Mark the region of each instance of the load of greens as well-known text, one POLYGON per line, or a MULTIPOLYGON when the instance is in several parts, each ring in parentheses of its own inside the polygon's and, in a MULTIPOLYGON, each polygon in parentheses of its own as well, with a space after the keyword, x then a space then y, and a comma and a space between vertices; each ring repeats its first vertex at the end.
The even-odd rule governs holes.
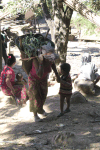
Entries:
POLYGON ((40 47, 48 43, 48 41, 43 38, 45 37, 41 36, 36 37, 31 34, 30 35, 26 35, 23 39, 22 37, 22 44, 24 52, 28 57, 29 58, 33 56, 37 56, 38 55, 38 51, 42 48, 40 47))

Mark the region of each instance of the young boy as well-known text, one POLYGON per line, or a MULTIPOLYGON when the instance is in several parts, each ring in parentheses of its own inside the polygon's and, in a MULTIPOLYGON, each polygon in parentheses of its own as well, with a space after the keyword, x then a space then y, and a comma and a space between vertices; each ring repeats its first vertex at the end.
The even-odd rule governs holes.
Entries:
MULTIPOLYGON (((15 85, 20 85, 21 87, 21 84, 24 88, 26 84, 27 86, 27 81, 24 79, 22 74, 21 73, 17 73, 16 76, 17 82, 16 80, 15 85)), ((25 93, 26 91, 27 96, 26 94, 26 99, 22 100, 24 99, 19 100, 18 102, 20 105, 25 104, 28 99, 29 99, 27 91, 28 90, 24 91, 25 93)))
POLYGON ((70 64, 66 63, 64 63, 60 66, 61 70, 61 73, 62 75, 60 79, 56 79, 58 80, 59 83, 60 81, 60 88, 59 92, 60 96, 60 107, 61 113, 56 117, 60 117, 64 115, 64 113, 66 113, 70 112, 70 108, 69 110, 70 106, 70 100, 72 93, 72 84, 70 74, 69 74, 71 66, 70 68, 70 64), (67 107, 63 112, 64 101, 65 97, 66 99, 67 107))
POLYGON ((24 79, 22 74, 21 73, 17 73, 16 76, 17 81, 16 82, 15 84, 18 85, 16 84, 20 85, 18 84, 22 85, 26 85, 27 83, 28 82, 24 79))

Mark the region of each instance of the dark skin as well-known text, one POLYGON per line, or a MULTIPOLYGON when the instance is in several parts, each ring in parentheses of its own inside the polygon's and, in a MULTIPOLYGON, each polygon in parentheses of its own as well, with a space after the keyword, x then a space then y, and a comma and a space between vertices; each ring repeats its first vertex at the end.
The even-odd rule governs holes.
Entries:
POLYGON ((60 95, 60 107, 61 113, 63 113, 64 101, 65 97, 66 99, 67 106, 66 110, 69 110, 70 106, 70 101, 71 95, 66 95, 68 96, 61 94, 60 95))
POLYGON ((15 81, 16 86, 18 84, 27 85, 27 81, 23 78, 23 76, 19 77, 18 76, 16 83, 15 81))
MULTIPOLYGON (((70 101, 71 95, 68 95, 60 94, 60 107, 61 113, 63 113, 64 101, 65 97, 66 99, 67 106, 66 110, 69 110, 70 106, 70 101)), ((67 82, 60 79, 60 81, 57 77, 57 81, 60 82, 61 85, 61 83, 68 84, 69 87, 69 83, 67 83, 67 82)), ((61 70, 62 75, 66 76, 67 74, 65 71, 61 70)))
MULTIPOLYGON (((51 62, 44 58, 42 54, 36 58, 33 59, 33 62, 36 72, 37 75, 40 79, 43 75, 44 71, 44 67, 49 66, 51 62)), ((60 78, 57 71, 56 66, 54 62, 52 62, 52 66, 51 67, 55 73, 56 76, 59 80, 60 78)), ((33 112, 35 117, 36 115, 37 117, 37 112, 33 112)), ((51 53, 47 53, 44 55, 49 55, 52 53, 50 52, 51 53)))

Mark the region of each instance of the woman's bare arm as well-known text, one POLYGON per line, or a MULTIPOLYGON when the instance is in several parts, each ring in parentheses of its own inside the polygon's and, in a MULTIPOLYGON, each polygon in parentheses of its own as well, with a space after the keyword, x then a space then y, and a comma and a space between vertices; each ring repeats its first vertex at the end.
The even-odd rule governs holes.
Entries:
POLYGON ((53 63, 52 66, 51 66, 57 78, 57 82, 60 82, 60 77, 57 71, 55 63, 53 63))
POLYGON ((11 90, 14 97, 15 91, 10 81, 10 80, 12 77, 12 75, 7 75, 6 79, 6 83, 9 88, 11 89, 11 90))

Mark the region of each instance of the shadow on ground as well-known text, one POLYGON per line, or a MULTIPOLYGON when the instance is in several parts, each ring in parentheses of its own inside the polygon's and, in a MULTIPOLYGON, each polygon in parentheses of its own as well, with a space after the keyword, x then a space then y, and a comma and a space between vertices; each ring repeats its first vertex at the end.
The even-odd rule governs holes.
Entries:
MULTIPOLYGON (((24 149, 28 150, 30 149, 34 150, 39 149, 44 150, 44 148, 47 149, 54 150, 58 148, 62 150, 62 148, 73 149, 84 149, 88 150, 96 147, 100 148, 100 118, 100 105, 99 98, 100 100, 100 95, 99 86, 97 89, 97 96, 88 96, 86 97, 88 101, 89 102, 85 103, 71 104, 71 112, 69 113, 63 114, 65 115, 57 119, 57 115, 58 115, 60 111, 59 106, 59 95, 51 96, 50 95, 47 99, 44 107, 47 112, 49 112, 48 116, 46 118, 42 119, 42 122, 40 122, 34 123, 32 119, 32 118, 27 121, 23 118, 19 116, 18 118, 14 118, 14 116, 10 118, 10 116, 4 115, 5 111, 3 106, 2 110, 1 108, 0 115, 2 111, 1 116, 7 120, 4 124, 0 124, 6 126, 5 131, 4 133, 4 129, 0 134, 0 138, 2 135, 2 146, 0 146, 1 149, 13 149, 15 148, 24 150, 24 149)), ((10 112, 10 108, 8 106, 8 110, 6 106, 6 111, 10 112)), ((15 111, 17 111, 16 107, 15 109, 14 107, 15 111)), ((25 113, 24 116, 27 114, 28 112, 25 113)))

